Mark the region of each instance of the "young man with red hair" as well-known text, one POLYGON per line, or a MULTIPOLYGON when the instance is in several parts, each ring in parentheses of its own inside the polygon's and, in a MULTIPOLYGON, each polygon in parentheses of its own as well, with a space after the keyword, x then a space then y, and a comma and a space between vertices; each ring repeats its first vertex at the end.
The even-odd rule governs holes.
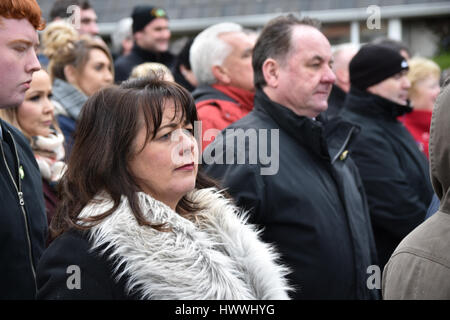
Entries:
MULTIPOLYGON (((25 138, 17 129, 0 119, 0 272, 0 299, 34 299, 36 294, 36 278, 35 271, 37 263, 45 246, 47 234, 47 226, 40 173, 29 144, 25 138)), ((24 101, 25 92, 30 86, 32 74, 40 69, 40 65, 36 55, 36 48, 39 42, 36 30, 41 30, 45 25, 41 17, 41 11, 36 0, 1 0, 0 5, 0 108, 8 108, 20 105, 24 101)))

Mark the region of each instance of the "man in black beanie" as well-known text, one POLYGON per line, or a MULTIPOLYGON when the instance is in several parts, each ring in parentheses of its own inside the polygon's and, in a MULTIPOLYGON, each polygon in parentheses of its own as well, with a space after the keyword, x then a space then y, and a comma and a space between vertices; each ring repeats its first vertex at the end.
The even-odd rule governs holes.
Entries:
POLYGON ((163 64, 172 69, 175 60, 173 55, 169 52, 169 48, 171 33, 169 29, 169 25, 167 13, 164 9, 146 5, 140 5, 133 8, 132 16, 133 21, 132 28, 134 43, 133 49, 129 55, 118 58, 115 63, 115 78, 116 84, 128 79, 133 67, 146 62, 157 62, 163 64))
POLYGON ((427 160, 416 144, 413 138, 397 117, 412 110, 409 105, 408 94, 410 83, 406 76, 408 69, 408 64, 404 57, 394 50, 382 45, 369 44, 362 47, 349 63, 351 88, 340 116, 362 127, 361 133, 357 137, 350 152, 359 169, 367 195, 381 271, 396 247, 404 237, 423 221, 433 193, 429 178, 427 160))

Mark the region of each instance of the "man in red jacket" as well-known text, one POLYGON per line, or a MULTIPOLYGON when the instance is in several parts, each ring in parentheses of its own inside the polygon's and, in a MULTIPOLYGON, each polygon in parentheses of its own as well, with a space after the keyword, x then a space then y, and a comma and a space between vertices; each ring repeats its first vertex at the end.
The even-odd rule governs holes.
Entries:
POLYGON ((202 122, 202 150, 211 142, 218 133, 229 125, 248 114, 253 108, 254 91, 252 61, 252 53, 256 38, 244 30, 240 25, 233 23, 219 23, 204 30, 196 37, 190 50, 190 61, 192 69, 198 81, 198 87, 193 93, 197 108, 199 118, 202 122))

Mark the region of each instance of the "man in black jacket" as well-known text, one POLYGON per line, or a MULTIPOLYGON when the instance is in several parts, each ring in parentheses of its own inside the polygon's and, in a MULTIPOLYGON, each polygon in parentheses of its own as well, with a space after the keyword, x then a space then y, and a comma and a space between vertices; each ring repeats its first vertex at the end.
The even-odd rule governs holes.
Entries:
POLYGON ((348 149, 359 128, 347 123, 331 122, 326 125, 317 118, 319 114, 327 109, 327 99, 335 78, 331 68, 331 47, 325 36, 308 20, 300 20, 291 15, 276 18, 268 23, 262 31, 253 51, 253 64, 256 92, 254 109, 246 116, 225 129, 203 152, 203 162, 206 173, 218 179, 241 207, 249 210, 251 222, 263 227, 262 238, 269 243, 274 243, 280 251, 282 260, 292 271, 289 279, 296 290, 291 296, 296 299, 373 299, 379 297, 379 292, 368 284, 368 268, 376 263, 376 255, 367 204, 357 169, 348 155, 348 149))
POLYGON ((358 167, 367 195, 380 265, 382 269, 399 242, 419 224, 423 222, 433 193, 429 178, 429 168, 426 158, 417 146, 413 138, 397 117, 412 110, 408 101, 408 91, 410 84, 407 77, 408 63, 402 55, 394 50, 383 45, 369 44, 362 47, 350 63, 351 88, 340 116, 347 120, 360 125, 363 129, 354 144, 351 155, 358 167))
POLYGON ((140 5, 133 8, 132 19, 133 19, 132 28, 134 43, 133 49, 129 55, 119 57, 115 63, 115 82, 118 83, 127 80, 133 68, 136 66, 146 62, 156 62, 164 64, 170 69, 175 65, 175 56, 169 52, 169 43, 171 35, 169 27, 168 17, 164 9, 154 7, 147 5, 140 5))
MULTIPOLYGON (((44 248, 47 235, 47 226, 40 173, 33 154, 28 142, 20 132, 0 119, 0 299, 34 299, 36 292, 36 278, 35 269, 44 248)), ((39 7, 35 0, 1 0, 0 5, 0 108, 6 108, 18 106, 23 102, 25 91, 29 88, 33 72, 40 70, 40 65, 36 55, 35 48, 38 44, 38 37, 36 29, 42 29, 41 12, 39 7)))

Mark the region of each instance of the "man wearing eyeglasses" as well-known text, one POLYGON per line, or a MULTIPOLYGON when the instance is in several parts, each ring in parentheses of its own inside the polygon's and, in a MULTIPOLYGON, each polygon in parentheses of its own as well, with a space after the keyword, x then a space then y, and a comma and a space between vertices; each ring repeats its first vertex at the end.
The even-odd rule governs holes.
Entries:
POLYGON ((133 67, 146 62, 156 62, 164 64, 170 69, 174 63, 174 58, 173 54, 169 52, 169 48, 171 33, 169 29, 169 23, 167 14, 164 9, 154 7, 146 5, 135 6, 132 15, 133 22, 132 27, 134 42, 132 52, 128 55, 117 59, 115 63, 115 78, 116 84, 128 79, 133 67))

